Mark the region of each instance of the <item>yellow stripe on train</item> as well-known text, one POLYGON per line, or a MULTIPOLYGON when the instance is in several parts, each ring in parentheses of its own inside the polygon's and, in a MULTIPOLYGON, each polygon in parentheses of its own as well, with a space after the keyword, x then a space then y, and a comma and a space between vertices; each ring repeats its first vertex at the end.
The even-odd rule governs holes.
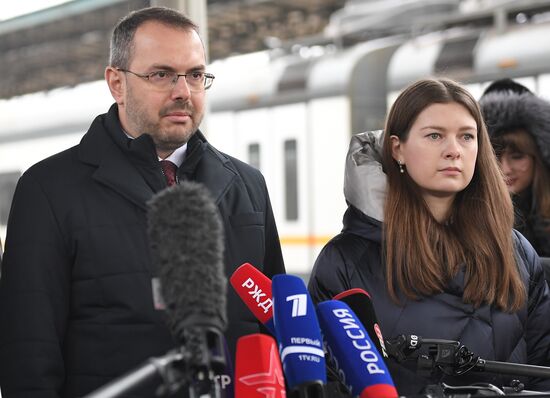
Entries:
POLYGON ((325 245, 333 236, 320 236, 310 235, 308 236, 284 236, 280 238, 281 245, 310 246, 325 245))

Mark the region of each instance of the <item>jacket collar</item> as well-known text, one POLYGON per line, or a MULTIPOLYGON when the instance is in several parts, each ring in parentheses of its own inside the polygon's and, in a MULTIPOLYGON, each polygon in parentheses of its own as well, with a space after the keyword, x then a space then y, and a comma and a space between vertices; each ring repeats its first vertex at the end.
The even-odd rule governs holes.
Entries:
MULTIPOLYGON (((202 143, 202 149, 204 153, 199 164, 195 165, 192 179, 205 185, 209 190, 216 204, 219 204, 227 191, 233 183, 238 174, 238 172, 228 156, 220 152, 211 145, 209 145, 201 132, 197 131, 194 136, 202 143)), ((191 155, 184 163, 183 167, 187 167, 187 160, 191 161, 191 155)))
POLYGON ((101 115, 95 118, 88 131, 80 142, 78 156, 81 161, 97 167, 92 176, 93 179, 109 187, 140 207, 146 209, 146 202, 153 196, 154 192, 120 148, 116 145, 111 136, 114 132, 123 135, 116 113, 118 108, 114 104, 107 114, 101 115), (118 127, 119 131, 112 131, 118 127))
MULTIPOLYGON (((147 203, 155 193, 154 189, 147 183, 121 147, 115 143, 112 137, 125 137, 118 118, 118 109, 115 103, 107 113, 96 117, 81 141, 78 154, 79 158, 82 162, 98 167, 91 177, 95 180, 109 187, 144 210, 148 208, 147 203)), ((201 132, 197 131, 190 142, 190 151, 180 170, 185 174, 184 179, 190 179, 203 184, 208 188, 216 203, 220 202, 238 174, 228 157, 211 146, 201 132)), ((151 153, 151 158, 156 160, 156 155, 153 147, 151 153)), ((151 137, 144 137, 143 146, 150 145, 145 141, 151 137)), ((156 161, 155 166, 159 167, 156 161)))
POLYGON ((351 233, 372 241, 379 243, 382 243, 382 222, 373 218, 368 216, 348 202, 348 207, 343 218, 343 225, 344 227, 342 232, 351 233))

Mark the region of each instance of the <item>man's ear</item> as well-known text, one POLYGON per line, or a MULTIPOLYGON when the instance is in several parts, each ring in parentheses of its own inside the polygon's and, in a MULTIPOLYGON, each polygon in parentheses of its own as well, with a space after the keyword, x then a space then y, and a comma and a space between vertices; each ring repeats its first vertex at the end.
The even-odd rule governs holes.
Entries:
POLYGON ((391 135, 390 138, 391 141, 392 155, 395 161, 399 162, 404 163, 403 159, 402 158, 400 141, 399 137, 395 135, 391 135))
POLYGON ((122 76, 123 72, 118 70, 114 67, 108 66, 105 70, 105 79, 108 85, 110 91, 113 97, 118 105, 124 105, 124 101, 126 93, 126 80, 122 76))

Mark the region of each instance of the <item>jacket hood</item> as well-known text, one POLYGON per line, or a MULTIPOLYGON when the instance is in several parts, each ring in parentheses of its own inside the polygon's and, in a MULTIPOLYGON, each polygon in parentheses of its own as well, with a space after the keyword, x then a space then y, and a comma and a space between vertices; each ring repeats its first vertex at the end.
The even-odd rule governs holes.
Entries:
POLYGON ((361 212, 370 218, 382 222, 383 220, 383 211, 386 192, 387 179, 382 167, 382 150, 383 130, 365 132, 352 136, 345 164, 344 195, 347 202, 361 212))
POLYGON ((491 91, 484 95, 479 101, 484 118, 490 137, 494 138, 515 129, 524 129, 533 136, 540 151, 546 165, 550 167, 550 103, 536 96, 529 92, 519 93, 509 90, 491 91))
POLYGON ((386 176, 382 169, 381 154, 383 134, 383 130, 365 132, 352 136, 345 164, 344 195, 349 206, 343 218, 343 232, 352 233, 372 241, 381 242, 382 231, 383 211, 386 193, 386 176))

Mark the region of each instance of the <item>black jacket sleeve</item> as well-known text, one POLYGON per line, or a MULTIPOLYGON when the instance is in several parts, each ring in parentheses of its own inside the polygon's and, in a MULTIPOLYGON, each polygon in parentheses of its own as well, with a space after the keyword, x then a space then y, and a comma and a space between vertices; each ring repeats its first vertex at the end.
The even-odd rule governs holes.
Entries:
POLYGON ((67 323, 70 271, 69 263, 58 223, 50 205, 48 198, 37 179, 25 173, 21 178, 16 189, 9 218, 5 251, 0 282, 0 382, 3 398, 22 397, 59 397, 65 377, 62 350, 64 333, 67 323))
POLYGON ((264 218, 263 240, 264 244, 263 251, 263 262, 260 264, 252 264, 256 266, 261 265, 261 270, 267 277, 271 278, 277 274, 285 274, 285 269, 279 237, 266 183, 264 177, 259 170, 255 169, 239 160, 229 157, 243 180, 245 188, 255 210, 262 213, 264 218))
POLYGON ((262 184, 265 190, 265 243, 264 274, 270 278, 277 274, 285 274, 285 269, 280 242, 274 216, 267 188, 265 181, 262 176, 262 184))

